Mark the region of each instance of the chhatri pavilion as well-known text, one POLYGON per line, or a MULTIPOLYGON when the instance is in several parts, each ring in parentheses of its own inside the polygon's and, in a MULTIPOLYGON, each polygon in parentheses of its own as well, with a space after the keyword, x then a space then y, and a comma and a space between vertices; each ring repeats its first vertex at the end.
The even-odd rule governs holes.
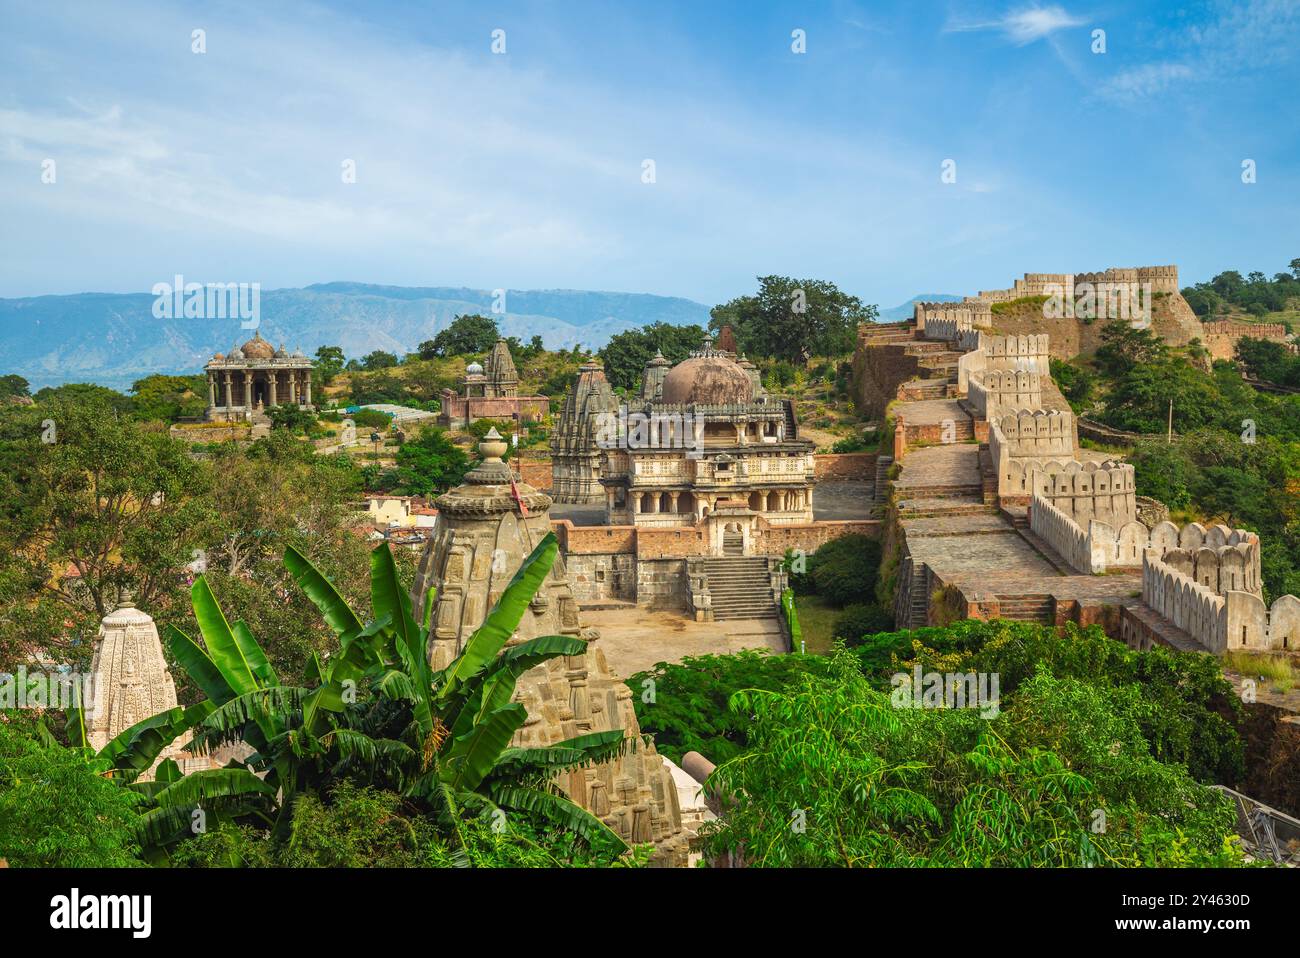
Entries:
POLYGON ((264 418, 266 409, 279 405, 290 405, 305 409, 312 406, 312 362, 299 349, 289 354, 282 344, 277 350, 257 332, 252 339, 225 354, 217 353, 205 366, 208 382, 208 405, 206 417, 209 421, 251 421, 264 418))

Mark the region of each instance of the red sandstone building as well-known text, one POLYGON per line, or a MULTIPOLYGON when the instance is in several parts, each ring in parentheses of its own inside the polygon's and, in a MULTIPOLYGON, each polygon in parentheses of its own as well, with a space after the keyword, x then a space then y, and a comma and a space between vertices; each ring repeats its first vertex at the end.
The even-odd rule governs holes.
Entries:
POLYGON ((540 421, 549 411, 549 400, 542 396, 518 396, 519 377, 505 340, 499 338, 484 364, 472 363, 467 367, 461 394, 445 388, 440 396, 441 408, 438 418, 438 425, 444 428, 462 428, 479 419, 497 419, 524 423, 540 421))

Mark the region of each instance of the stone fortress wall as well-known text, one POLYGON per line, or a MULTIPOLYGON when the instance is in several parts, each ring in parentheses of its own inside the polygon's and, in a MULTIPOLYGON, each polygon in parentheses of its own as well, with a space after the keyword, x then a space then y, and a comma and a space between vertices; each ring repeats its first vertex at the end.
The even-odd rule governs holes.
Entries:
MULTIPOLYGON (((1215 654, 1236 650, 1269 651, 1292 651, 1300 649, 1300 599, 1291 595, 1280 596, 1268 608, 1259 594, 1234 589, 1221 593, 1197 581, 1168 561, 1170 556, 1161 557, 1150 551, 1143 556, 1142 597, 1145 604, 1163 618, 1185 632, 1205 650, 1215 654)), ((1137 621, 1127 616, 1122 623, 1124 639, 1131 645, 1150 647, 1151 637, 1137 621)))
POLYGON ((1235 356, 1235 348, 1238 341, 1243 338, 1251 338, 1267 340, 1295 348, 1290 342, 1289 331, 1284 324, 1262 324, 1248 323, 1235 320, 1217 320, 1203 323, 1204 334, 1201 339, 1212 359, 1232 360, 1235 356))
MULTIPOLYGON (((1119 460, 1080 462, 1076 457, 1076 426, 1068 409, 1049 409, 1044 393, 1051 385, 1048 335, 995 336, 979 326, 993 326, 991 304, 1061 292, 1072 301, 1081 283, 1092 284, 1098 296, 1127 295, 1148 283, 1153 294, 1179 294, 1177 267, 1163 266, 1074 274, 1027 274, 1009 289, 983 291, 959 304, 920 303, 913 312, 918 333, 927 339, 948 341, 962 354, 957 363, 957 392, 972 415, 988 421, 988 452, 1000 504, 1027 503, 1029 528, 1076 572, 1084 575, 1142 569, 1142 609, 1124 609, 1120 616, 1120 634, 1136 648, 1148 648, 1154 641, 1179 642, 1165 634, 1169 625, 1190 637, 1197 647, 1219 654, 1231 649, 1300 650, 1300 597, 1281 596, 1268 608, 1263 601, 1259 537, 1252 532, 1192 523, 1181 528, 1166 520, 1149 527, 1138 519, 1135 470, 1119 460)), ((1207 346, 1227 355, 1241 335, 1282 336, 1286 330, 1236 323, 1221 332, 1206 325, 1207 346)), ((1172 341, 1185 341, 1199 330, 1199 322, 1176 311, 1161 334, 1172 341)))

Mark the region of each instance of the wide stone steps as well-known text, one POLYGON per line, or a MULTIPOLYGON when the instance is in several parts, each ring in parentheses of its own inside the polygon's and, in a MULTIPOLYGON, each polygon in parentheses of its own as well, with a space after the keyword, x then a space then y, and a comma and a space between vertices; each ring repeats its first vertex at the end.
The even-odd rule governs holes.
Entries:
POLYGON ((998 511, 997 506, 984 504, 981 502, 969 502, 958 499, 935 499, 924 499, 904 500, 899 503, 899 512, 901 517, 912 519, 946 516, 985 515, 996 515, 998 511))
POLYGON ((909 485, 897 486, 900 498, 921 499, 973 499, 982 503, 982 486, 978 484, 962 484, 960 485, 909 485))
POLYGON ((1055 621, 1055 603, 1051 595, 1027 594, 1014 596, 996 595, 1000 608, 999 617, 1004 619, 1035 622, 1052 625, 1055 621))
POLYGON ((759 557, 734 557, 708 558, 703 564, 710 597, 710 604, 715 621, 767 618, 777 613, 766 559, 759 557))

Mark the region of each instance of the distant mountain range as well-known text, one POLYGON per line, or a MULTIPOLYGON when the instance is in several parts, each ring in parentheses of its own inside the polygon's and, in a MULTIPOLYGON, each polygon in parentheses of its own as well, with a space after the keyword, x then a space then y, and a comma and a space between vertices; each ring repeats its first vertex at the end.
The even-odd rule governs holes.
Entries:
MULTIPOLYGON (((92 382, 120 389, 152 373, 196 373, 215 352, 225 352, 254 334, 235 319, 155 318, 153 294, 82 293, 0 300, 0 375, 17 372, 37 388, 69 382, 92 382)), ((493 291, 463 288, 382 286, 335 281, 303 288, 261 291, 259 331, 264 339, 312 355, 320 345, 340 345, 348 357, 360 357, 376 349, 403 355, 448 326, 457 315, 468 313, 492 315, 493 291)), ((505 312, 495 317, 503 334, 527 339, 539 334, 548 348, 600 347, 619 332, 656 322, 708 326, 709 306, 686 299, 645 294, 572 290, 509 291, 505 294, 505 312)), ((915 299, 950 300, 960 297, 929 293, 881 313, 882 322, 909 317, 915 299)))
POLYGON ((960 300, 964 297, 958 295, 938 293, 930 293, 928 294, 919 294, 901 305, 880 310, 879 317, 880 322, 885 323, 899 322, 910 318, 914 312, 914 305, 918 302, 952 302, 960 300))

